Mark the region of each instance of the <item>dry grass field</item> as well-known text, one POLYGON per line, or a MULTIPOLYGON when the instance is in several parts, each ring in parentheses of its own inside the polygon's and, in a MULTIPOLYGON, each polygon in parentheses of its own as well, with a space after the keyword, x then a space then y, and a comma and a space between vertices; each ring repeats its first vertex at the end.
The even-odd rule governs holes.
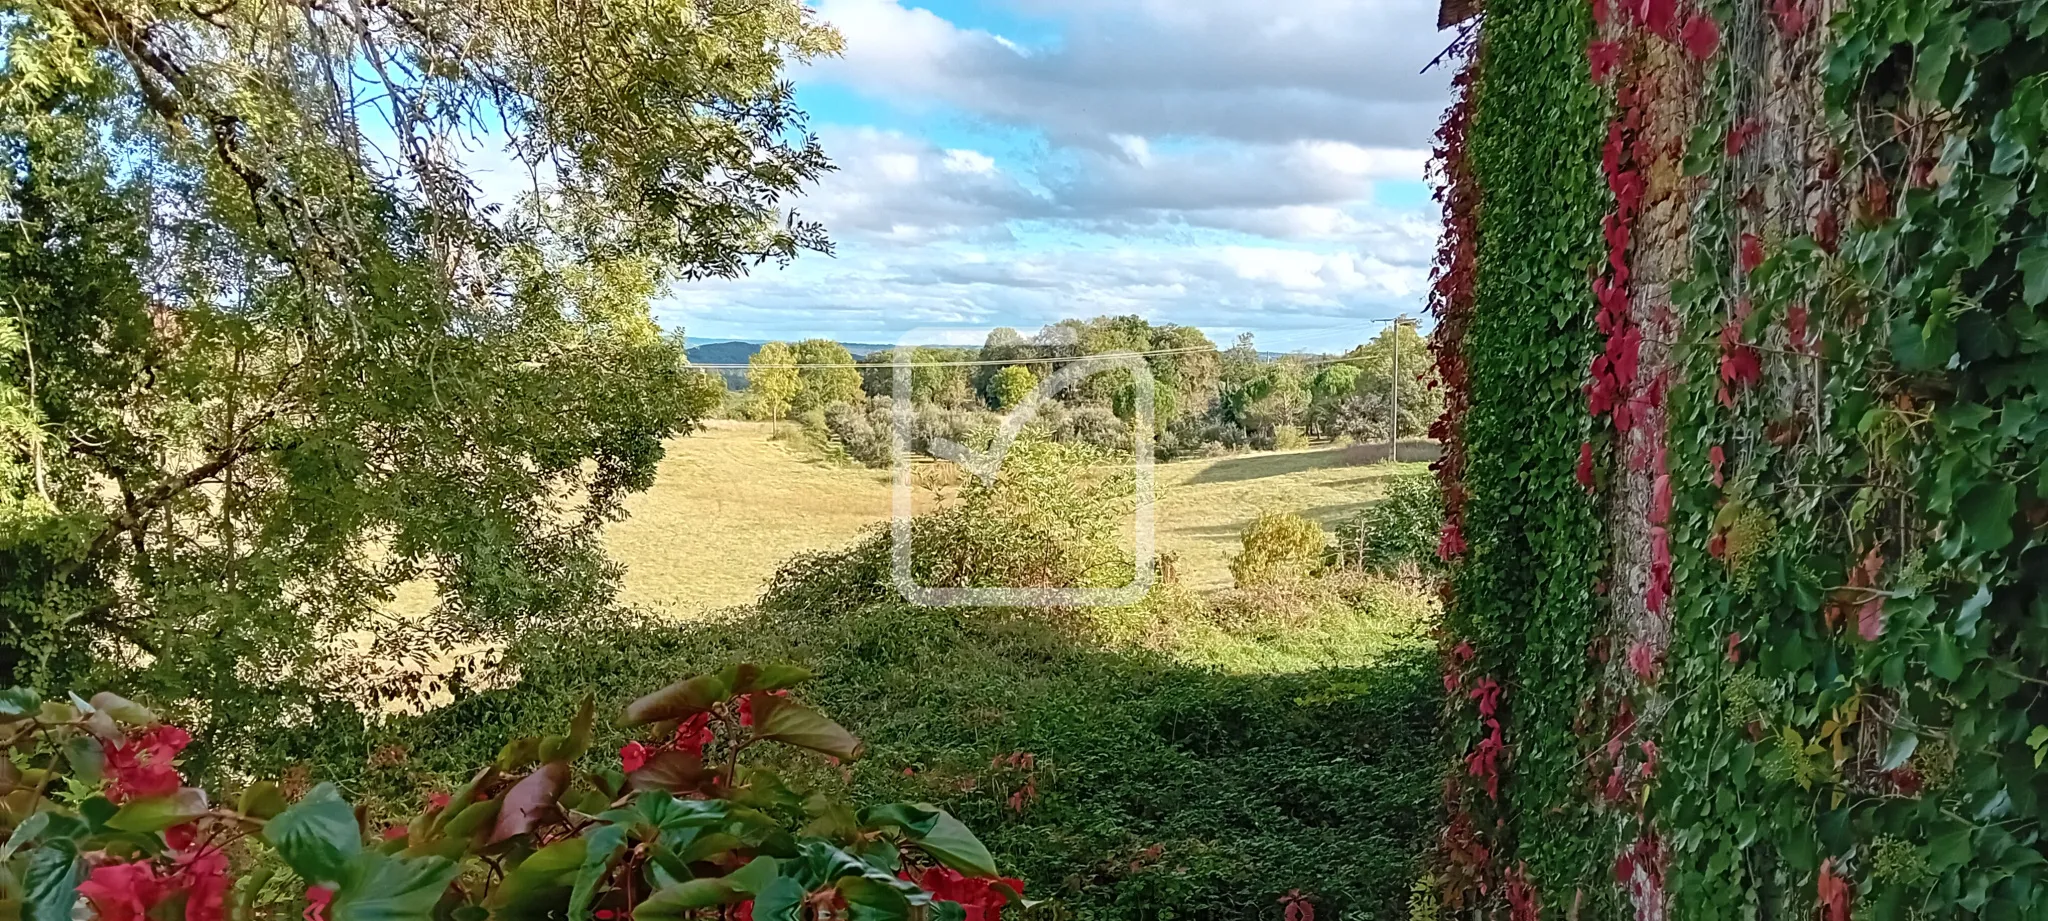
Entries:
MULTIPOLYGON (((625 600, 683 618, 751 602, 778 565, 796 553, 840 547, 854 540, 864 527, 887 521, 890 504, 890 474, 832 463, 801 446, 771 439, 768 425, 715 421, 708 430, 671 442, 653 489, 628 501, 631 517, 606 531, 608 548, 627 568, 625 600)), ((1157 466, 1159 548, 1177 555, 1182 581, 1203 590, 1229 586, 1228 564, 1243 526, 1263 511, 1296 511, 1331 525, 1378 500, 1390 475, 1425 469, 1423 464, 1406 462, 1411 449, 1419 460, 1433 455, 1433 445, 1404 443, 1402 465, 1384 464, 1384 446, 1336 447, 1168 463, 1157 466)))

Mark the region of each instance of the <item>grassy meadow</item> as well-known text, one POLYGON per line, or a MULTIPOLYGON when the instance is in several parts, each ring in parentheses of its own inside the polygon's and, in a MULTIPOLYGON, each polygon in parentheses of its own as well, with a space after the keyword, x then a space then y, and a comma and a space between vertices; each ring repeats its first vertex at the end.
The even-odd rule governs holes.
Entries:
MULTIPOLYGON (((890 474, 828 460, 798 441, 774 439, 768 424, 714 420, 706 430, 670 442, 653 488, 626 503, 631 517, 607 529, 607 548, 626 568, 625 601, 680 619, 751 603, 778 566, 798 553, 838 548, 852 542, 863 528, 887 521, 891 502, 890 474)), ((1229 587, 1229 564, 1244 525, 1264 511, 1297 512, 1332 526, 1382 497, 1388 477, 1424 469, 1407 457, 1432 458, 1433 445, 1404 443, 1403 464, 1385 464, 1385 446, 1327 447, 1165 463, 1156 467, 1158 549, 1178 556, 1177 573, 1184 584, 1201 590, 1229 587)))

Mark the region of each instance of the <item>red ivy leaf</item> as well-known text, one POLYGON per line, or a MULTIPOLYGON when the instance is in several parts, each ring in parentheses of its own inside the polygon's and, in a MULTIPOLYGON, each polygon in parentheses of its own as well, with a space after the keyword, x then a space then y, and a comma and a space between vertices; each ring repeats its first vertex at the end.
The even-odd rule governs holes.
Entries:
POLYGON ((1763 242, 1756 234, 1744 232, 1740 237, 1739 254, 1741 267, 1744 272, 1751 272, 1761 265, 1765 257, 1763 242))
POLYGON ((1694 60, 1703 62, 1713 57, 1719 47, 1721 37, 1718 25, 1711 16, 1703 13, 1695 13, 1689 17, 1681 31, 1680 40, 1687 52, 1694 60))

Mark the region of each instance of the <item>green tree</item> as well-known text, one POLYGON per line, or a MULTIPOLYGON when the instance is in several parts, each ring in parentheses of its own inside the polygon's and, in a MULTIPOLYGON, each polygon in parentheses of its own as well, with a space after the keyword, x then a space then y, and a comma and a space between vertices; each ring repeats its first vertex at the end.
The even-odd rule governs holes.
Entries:
POLYGON ((991 381, 988 389, 996 409, 1006 411, 1015 407, 1031 394, 1038 384, 1036 376, 1026 367, 1019 365, 1011 365, 1002 368, 991 381))
POLYGON ((752 412, 757 416, 765 415, 772 421, 779 421, 790 414, 803 387, 796 350, 786 343, 770 341, 749 357, 748 382, 747 392, 752 412))
POLYGON ((1360 373, 1354 382, 1355 392, 1370 398, 1372 405, 1381 407, 1379 425, 1383 428, 1386 402, 1394 396, 1392 382, 1398 357, 1401 438, 1424 435, 1431 424, 1443 412, 1444 396, 1440 389, 1431 385, 1435 378, 1434 364, 1428 341, 1409 323, 1390 327, 1372 340, 1345 353, 1343 364, 1359 368, 1360 373), (1395 343, 1398 336, 1399 354, 1395 355, 1395 343))
POLYGON ((716 384, 686 366, 681 338, 659 332, 648 299, 678 280, 724 276, 826 244, 819 227, 787 214, 787 199, 828 167, 778 76, 785 60, 834 51, 838 39, 794 0, 556 4, 527 0, 303 5, 17 0, 0 21, 8 52, 0 62, 0 188, 14 212, 0 227, 0 294, 23 346, 0 363, 0 387, 26 428, 1 438, 0 683, 95 683, 91 670, 161 701, 198 701, 218 753, 250 741, 233 730, 275 723, 365 683, 331 654, 349 635, 377 632, 373 658, 426 661, 438 648, 609 605, 617 576, 597 537, 626 494, 649 485, 665 438, 690 431, 715 402, 716 384), (509 208, 483 201, 462 150, 499 145, 532 166, 538 191, 509 208), (415 579, 432 583, 438 602, 422 619, 392 616, 394 589, 415 579))
POLYGON ((791 412, 800 414, 815 409, 821 410, 836 403, 864 403, 861 374, 854 366, 853 356, 843 345, 828 339, 815 338, 799 341, 792 349, 796 362, 803 366, 798 372, 799 387, 791 399, 791 412))

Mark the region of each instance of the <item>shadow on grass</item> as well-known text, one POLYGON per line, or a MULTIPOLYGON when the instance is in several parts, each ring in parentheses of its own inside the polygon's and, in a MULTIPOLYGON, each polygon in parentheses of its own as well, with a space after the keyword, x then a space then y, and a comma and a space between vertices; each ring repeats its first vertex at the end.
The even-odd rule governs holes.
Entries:
MULTIPOLYGON (((578 698, 595 693, 602 713, 667 682, 737 661, 801 663, 819 675, 798 694, 866 739, 870 752, 845 777, 811 757, 792 757, 784 767, 793 778, 823 787, 851 783, 859 802, 938 802, 981 834, 1006 870, 1026 879, 1032 897, 1057 899, 1064 917, 1091 919, 1173 917, 1274 918, 1280 896, 1294 888, 1313 896, 1322 917, 1404 918, 1403 905, 1434 819, 1439 769, 1436 721, 1439 693, 1428 651, 1412 643, 1367 665, 1280 674, 1236 674, 1192 666, 1155 651, 1107 647, 1067 615, 916 608, 885 602, 836 613, 754 612, 726 623, 680 627, 630 623, 549 630, 530 635, 515 651, 522 675, 511 687, 474 694, 434 713, 293 743, 286 751, 326 743, 314 773, 340 780, 368 801, 407 804, 490 760, 515 735, 561 731, 578 698), (1016 751, 1035 755, 1033 772, 996 762, 1016 751), (1012 802, 1029 780, 1036 797, 1012 802)), ((608 761, 624 737, 613 731, 591 760, 608 761)))
MULTIPOLYGON (((1357 444, 1302 451, 1251 454, 1217 461, 1188 480, 1192 484, 1247 481, 1325 468, 1384 463, 1389 453, 1388 445, 1382 444, 1357 444)), ((1401 445, 1402 462, 1432 462, 1440 452, 1435 442, 1424 440, 1404 440, 1401 445)), ((1397 471, 1391 468, 1360 478, 1369 480, 1391 475, 1397 471)))

